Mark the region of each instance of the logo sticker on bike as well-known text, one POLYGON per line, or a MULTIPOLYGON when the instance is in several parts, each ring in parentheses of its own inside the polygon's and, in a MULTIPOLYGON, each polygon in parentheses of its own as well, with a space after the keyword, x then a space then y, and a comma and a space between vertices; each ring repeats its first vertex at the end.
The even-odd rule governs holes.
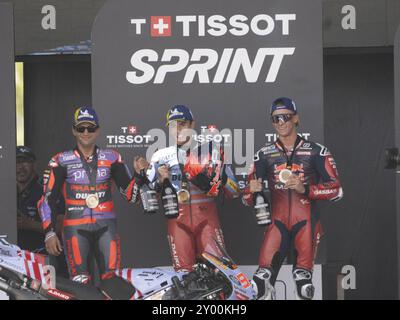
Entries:
POLYGON ((239 281, 241 284, 243 288, 247 289, 251 285, 249 281, 246 276, 242 273, 239 273, 236 277, 239 281))

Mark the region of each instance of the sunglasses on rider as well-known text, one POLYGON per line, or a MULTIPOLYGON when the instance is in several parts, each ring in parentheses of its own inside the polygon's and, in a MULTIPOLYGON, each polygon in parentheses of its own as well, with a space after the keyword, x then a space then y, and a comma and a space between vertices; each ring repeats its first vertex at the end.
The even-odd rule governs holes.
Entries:
POLYGON ((293 118, 294 115, 292 114, 278 114, 280 115, 275 115, 271 116, 271 119, 272 123, 276 124, 280 122, 281 121, 285 123, 289 121, 293 118))
POLYGON ((98 126, 78 126, 73 128, 79 133, 84 133, 86 129, 89 133, 94 133, 98 128, 98 126))

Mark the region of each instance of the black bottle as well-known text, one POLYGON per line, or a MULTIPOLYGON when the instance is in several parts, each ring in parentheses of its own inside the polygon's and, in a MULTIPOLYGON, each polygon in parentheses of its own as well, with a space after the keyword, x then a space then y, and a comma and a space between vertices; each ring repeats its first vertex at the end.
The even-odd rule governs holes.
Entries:
POLYGON ((161 197, 165 216, 170 219, 177 218, 179 214, 178 200, 176 191, 169 179, 165 178, 162 184, 161 197))
POLYGON ((142 206, 145 213, 149 214, 153 214, 157 212, 159 208, 158 200, 157 197, 157 193, 149 187, 149 182, 145 172, 145 170, 141 170, 138 181, 140 195, 142 206))

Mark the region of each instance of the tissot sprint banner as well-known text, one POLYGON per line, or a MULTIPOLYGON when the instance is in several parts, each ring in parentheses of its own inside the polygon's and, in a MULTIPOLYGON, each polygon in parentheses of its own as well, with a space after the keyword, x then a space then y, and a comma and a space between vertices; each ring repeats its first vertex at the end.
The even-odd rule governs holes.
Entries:
MULTIPOLYGON (((99 114, 102 130, 100 146, 118 149, 131 167, 132 156, 141 154, 150 157, 155 150, 169 144, 168 131, 165 126, 167 110, 174 105, 184 104, 192 110, 196 124, 196 139, 201 142, 211 138, 229 147, 225 153, 227 161, 232 162, 242 187, 245 179, 241 174, 252 160, 255 151, 274 138, 268 110, 274 98, 285 96, 294 99, 299 111, 301 123, 299 130, 308 138, 323 143, 322 82, 322 10, 320 1, 310 0, 300 1, 292 0, 212 1, 144 0, 109 0, 100 11, 92 28, 93 53, 92 61, 93 104, 99 114), (208 134, 217 128, 219 134, 208 134)), ((123 237, 142 243, 147 248, 135 248, 124 255, 140 257, 139 263, 146 257, 153 263, 170 263, 165 235, 165 225, 155 218, 137 214, 133 217, 128 212, 140 212, 137 208, 120 205, 124 213, 120 219, 123 237), (158 257, 147 249, 157 248, 158 257), (157 247, 160 242, 165 246, 165 252, 157 247), (151 224, 151 241, 147 228, 151 224)), ((228 242, 231 235, 243 233, 241 219, 249 219, 248 210, 237 202, 233 206, 227 202, 221 210, 223 228, 228 242)), ((257 256, 256 251, 248 254, 245 247, 236 246, 234 250, 242 257, 257 256)), ((249 239, 250 246, 254 240, 253 248, 259 248, 259 239, 249 239)))
POLYGON ((1 206, 0 221, 0 235, 8 235, 10 242, 16 242, 16 180, 15 173, 16 169, 15 154, 15 87, 14 64, 14 38, 13 9, 11 4, 4 3, 0 3, 0 108, 1 112, 0 123, 0 199, 1 206))

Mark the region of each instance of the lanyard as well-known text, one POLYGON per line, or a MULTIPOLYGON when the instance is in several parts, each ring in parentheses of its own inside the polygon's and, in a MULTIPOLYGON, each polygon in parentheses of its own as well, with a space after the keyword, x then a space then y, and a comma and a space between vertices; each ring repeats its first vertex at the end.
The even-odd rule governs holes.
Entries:
POLYGON ((96 145, 94 152, 92 156, 92 162, 88 163, 85 157, 78 148, 77 148, 79 155, 80 155, 83 166, 89 180, 90 188, 90 190, 95 190, 97 177, 98 159, 98 149, 96 145))
POLYGON ((298 134, 291 154, 289 158, 287 153, 288 151, 283 144, 278 138, 277 143, 278 144, 279 144, 284 151, 284 155, 285 155, 287 161, 286 165, 287 169, 291 170, 293 160, 296 148, 298 146, 302 139, 298 134))

